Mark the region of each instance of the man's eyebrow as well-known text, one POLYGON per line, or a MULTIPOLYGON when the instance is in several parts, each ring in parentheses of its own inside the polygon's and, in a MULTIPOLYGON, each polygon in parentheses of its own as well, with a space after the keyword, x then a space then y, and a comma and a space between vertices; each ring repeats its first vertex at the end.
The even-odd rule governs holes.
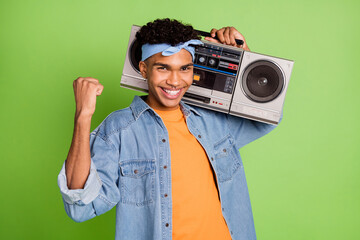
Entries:
POLYGON ((155 66, 162 66, 168 68, 171 66, 169 65, 164 63, 156 62, 152 65, 155 66))
POLYGON ((195 65, 192 63, 187 64, 180 67, 182 68, 191 66, 195 65))

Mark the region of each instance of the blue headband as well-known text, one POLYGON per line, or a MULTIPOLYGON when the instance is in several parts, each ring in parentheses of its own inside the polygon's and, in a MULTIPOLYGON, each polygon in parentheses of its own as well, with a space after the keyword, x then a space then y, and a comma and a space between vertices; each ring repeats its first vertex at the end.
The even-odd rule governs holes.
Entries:
POLYGON ((192 39, 184 43, 181 43, 175 46, 171 46, 171 45, 166 43, 156 44, 144 44, 142 47, 142 56, 141 61, 143 61, 155 54, 162 52, 163 57, 164 56, 169 56, 179 52, 182 48, 190 52, 192 56, 193 61, 194 59, 194 55, 195 51, 194 47, 188 45, 191 45, 189 44, 196 45, 202 45, 203 43, 199 40, 192 39))

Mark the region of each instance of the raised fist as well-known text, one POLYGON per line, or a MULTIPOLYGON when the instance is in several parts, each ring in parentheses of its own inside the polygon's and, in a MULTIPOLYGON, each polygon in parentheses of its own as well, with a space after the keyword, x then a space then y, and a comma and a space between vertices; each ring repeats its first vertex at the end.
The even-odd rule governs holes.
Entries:
POLYGON ((100 82, 96 79, 90 77, 86 77, 84 78, 80 77, 75 80, 74 79, 73 85, 76 104, 76 117, 82 116, 87 117, 92 117, 95 111, 96 103, 96 97, 100 95, 102 95, 101 94, 103 90, 103 85, 99 83, 100 82))

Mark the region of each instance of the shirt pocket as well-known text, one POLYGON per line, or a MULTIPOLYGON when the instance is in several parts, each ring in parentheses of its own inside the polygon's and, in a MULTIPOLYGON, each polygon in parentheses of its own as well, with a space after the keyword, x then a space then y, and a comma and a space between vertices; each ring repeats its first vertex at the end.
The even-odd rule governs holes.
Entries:
POLYGON ((227 181, 232 179, 233 175, 234 175, 241 165, 241 161, 240 161, 238 149, 237 150, 234 143, 234 139, 229 135, 219 141, 215 144, 214 145, 215 161, 215 165, 218 181, 221 182, 227 181))
POLYGON ((148 205, 153 202, 155 191, 155 160, 151 160, 147 159, 141 160, 135 159, 137 160, 129 160, 120 162, 120 200, 122 203, 135 205, 140 206, 148 205))

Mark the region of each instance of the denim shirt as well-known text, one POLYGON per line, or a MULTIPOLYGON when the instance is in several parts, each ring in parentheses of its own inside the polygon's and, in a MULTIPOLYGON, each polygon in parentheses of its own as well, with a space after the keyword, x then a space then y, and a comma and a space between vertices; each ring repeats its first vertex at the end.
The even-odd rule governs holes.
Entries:
MULTIPOLYGON (((85 221, 110 210, 116 205, 116 234, 115 239, 122 240, 168 240, 172 239, 172 214, 171 165, 169 139, 166 127, 161 119, 140 97, 136 96, 130 107, 111 113, 90 135, 91 166, 90 173, 83 189, 71 190, 67 188, 64 164, 58 177, 58 183, 64 202, 66 212, 74 221, 79 222, 85 221)), ((252 213, 246 180, 242 161, 239 152, 241 147, 271 131, 275 126, 225 114, 187 105, 181 102, 180 106, 185 118, 188 129, 205 150, 215 174, 223 215, 233 240, 249 239, 256 239, 252 213)))

